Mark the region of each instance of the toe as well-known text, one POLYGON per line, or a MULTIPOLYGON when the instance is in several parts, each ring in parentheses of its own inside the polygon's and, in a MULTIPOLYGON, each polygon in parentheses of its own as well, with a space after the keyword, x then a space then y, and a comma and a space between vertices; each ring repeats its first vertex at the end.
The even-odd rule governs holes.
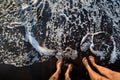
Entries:
POLYGON ((82 60, 83 63, 87 60, 85 56, 82 60))
POLYGON ((88 62, 86 57, 85 56, 82 60, 82 61, 84 65, 88 65, 88 62))
POLYGON ((93 56, 89 56, 89 60, 92 62, 96 62, 95 61, 93 56))
POLYGON ((68 67, 69 71, 72 71, 72 64, 69 64, 68 67))
POLYGON ((63 61, 59 60, 56 62, 56 65, 61 66, 62 62, 63 61))

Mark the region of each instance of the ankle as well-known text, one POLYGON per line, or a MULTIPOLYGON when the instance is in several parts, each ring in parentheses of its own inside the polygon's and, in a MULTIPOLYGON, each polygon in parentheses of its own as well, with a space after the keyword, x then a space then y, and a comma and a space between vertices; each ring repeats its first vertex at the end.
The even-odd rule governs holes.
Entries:
POLYGON ((69 77, 70 73, 69 71, 66 71, 65 76, 69 77))
POLYGON ((71 80, 69 75, 66 74, 65 76, 65 80, 71 80))
POLYGON ((60 74, 61 72, 61 70, 59 69, 57 69, 56 73, 60 74))

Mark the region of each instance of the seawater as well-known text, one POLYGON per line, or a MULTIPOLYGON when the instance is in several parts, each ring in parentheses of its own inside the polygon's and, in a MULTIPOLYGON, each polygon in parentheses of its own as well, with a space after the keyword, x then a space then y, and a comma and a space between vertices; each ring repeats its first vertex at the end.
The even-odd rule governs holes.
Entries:
POLYGON ((66 56, 65 52, 67 48, 69 48, 74 52, 75 50, 75 54, 70 52, 66 54, 68 55, 70 53, 73 55, 69 55, 69 58, 76 58, 78 51, 83 49, 87 49, 85 50, 90 49, 92 53, 100 57, 102 61, 103 58, 104 60, 108 53, 109 53, 111 57, 110 58, 109 63, 114 63, 119 57, 120 51, 119 53, 120 47, 119 42, 120 34, 119 36, 120 28, 120 1, 118 0, 3 0, 5 1, 0 1, 0 34, 0 58, 1 63, 12 64, 16 65, 17 66, 21 66, 26 65, 30 63, 31 64, 34 62, 39 60, 40 56, 46 56, 48 57, 52 55, 58 56, 55 53, 56 51, 62 53, 60 54, 66 56), (84 46, 81 49, 81 45, 85 42, 84 46), (84 37, 88 34, 90 34, 90 37, 84 37), (102 46, 98 44, 106 44, 102 46), (105 32, 103 33, 100 32, 105 32), (95 49, 93 48, 96 47, 95 49))

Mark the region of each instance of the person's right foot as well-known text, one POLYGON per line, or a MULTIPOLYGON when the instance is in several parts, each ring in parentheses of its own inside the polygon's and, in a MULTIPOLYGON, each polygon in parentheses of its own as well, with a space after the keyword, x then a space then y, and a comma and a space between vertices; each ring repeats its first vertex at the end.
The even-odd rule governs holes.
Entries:
POLYGON ((90 59, 91 64, 95 66, 95 60, 93 56, 89 56, 89 61, 90 59))
POLYGON ((68 72, 70 75, 70 73, 72 70, 72 64, 69 64, 66 72, 68 72))

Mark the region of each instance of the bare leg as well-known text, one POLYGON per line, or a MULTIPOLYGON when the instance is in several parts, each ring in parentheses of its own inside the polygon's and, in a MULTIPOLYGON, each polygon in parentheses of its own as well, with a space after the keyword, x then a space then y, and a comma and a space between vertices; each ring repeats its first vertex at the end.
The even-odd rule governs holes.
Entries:
POLYGON ((120 73, 116 72, 104 67, 100 66, 95 63, 95 60, 93 56, 89 56, 90 61, 95 68, 102 74, 107 77, 111 80, 119 80, 120 78, 120 73))
POLYGON ((57 61, 56 65, 57 69, 55 73, 48 79, 51 80, 58 80, 59 76, 59 75, 61 72, 61 68, 62 62, 61 61, 57 61))
POLYGON ((91 79, 92 80, 110 80, 100 75, 91 69, 91 68, 88 63, 87 59, 84 57, 82 61, 84 65, 88 71, 89 75, 91 79))
POLYGON ((65 74, 65 80, 71 80, 70 75, 71 70, 72 72, 72 64, 69 64, 65 74))

